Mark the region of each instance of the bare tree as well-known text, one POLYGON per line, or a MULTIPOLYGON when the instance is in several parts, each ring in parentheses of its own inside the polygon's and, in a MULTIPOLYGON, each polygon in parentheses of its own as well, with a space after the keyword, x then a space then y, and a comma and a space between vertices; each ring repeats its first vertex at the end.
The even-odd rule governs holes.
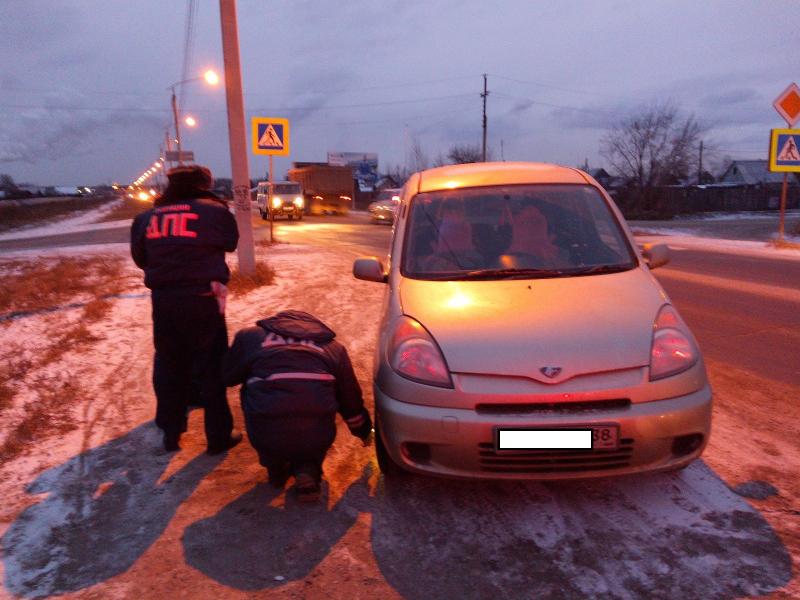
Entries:
POLYGON ((656 186, 674 184, 687 179, 696 167, 700 140, 706 129, 691 115, 682 117, 675 106, 670 103, 643 109, 639 113, 623 119, 613 126, 601 140, 600 152, 609 162, 613 169, 635 187, 640 201, 646 205, 650 203, 656 186))
POLYGON ((0 174, 0 190, 9 193, 15 193, 18 189, 13 179, 13 177, 7 174, 0 174))
POLYGON ((430 165, 428 157, 423 148, 418 138, 414 135, 411 140, 411 145, 408 158, 408 164, 412 173, 427 169, 430 165))
MULTIPOLYGON (((447 157, 453 164, 473 163, 482 162, 482 150, 478 145, 462 144, 458 144, 451 147, 448 152, 447 157)), ((490 159, 489 153, 487 151, 487 159, 490 159)))

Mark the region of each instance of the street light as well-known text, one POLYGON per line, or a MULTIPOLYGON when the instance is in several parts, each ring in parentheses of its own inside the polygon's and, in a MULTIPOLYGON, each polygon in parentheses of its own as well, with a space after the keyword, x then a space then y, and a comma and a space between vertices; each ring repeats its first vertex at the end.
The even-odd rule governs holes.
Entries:
MULTIPOLYGON (((175 83, 166 88, 171 90, 171 104, 173 113, 174 123, 176 134, 175 138, 177 146, 178 156, 178 164, 182 164, 181 154, 181 142, 178 112, 175 89, 178 86, 195 81, 204 80, 210 85, 217 85, 219 82, 219 78, 215 71, 208 69, 203 76, 186 79, 175 83)), ((191 117, 187 117, 186 124, 192 127, 196 125, 196 121, 191 117), (192 122, 189 122, 190 118, 192 122)))
POLYGON ((197 123, 195 119, 190 115, 186 117, 184 121, 187 126, 191 127, 195 127, 197 123))

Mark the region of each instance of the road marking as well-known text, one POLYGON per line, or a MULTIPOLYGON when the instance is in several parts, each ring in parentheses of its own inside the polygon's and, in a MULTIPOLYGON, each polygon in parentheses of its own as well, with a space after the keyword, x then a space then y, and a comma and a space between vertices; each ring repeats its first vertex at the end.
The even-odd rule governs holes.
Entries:
POLYGON ((783 287, 750 282, 737 279, 732 279, 703 274, 692 273, 671 269, 664 269, 654 273, 659 278, 669 279, 738 292, 748 293, 777 300, 793 302, 800 304, 800 290, 783 287))

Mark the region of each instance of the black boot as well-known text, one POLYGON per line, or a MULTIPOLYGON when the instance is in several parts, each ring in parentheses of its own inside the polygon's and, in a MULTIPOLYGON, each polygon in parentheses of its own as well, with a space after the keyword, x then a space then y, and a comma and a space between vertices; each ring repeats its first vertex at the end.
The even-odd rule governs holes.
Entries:
POLYGON ((170 452, 174 452, 180 450, 179 442, 181 434, 177 433, 165 432, 163 436, 163 444, 165 451, 170 452))
POLYGON ((234 447, 242 441, 243 437, 241 433, 234 429, 231 433, 229 439, 223 445, 208 445, 206 453, 209 455, 216 455, 221 454, 234 447))

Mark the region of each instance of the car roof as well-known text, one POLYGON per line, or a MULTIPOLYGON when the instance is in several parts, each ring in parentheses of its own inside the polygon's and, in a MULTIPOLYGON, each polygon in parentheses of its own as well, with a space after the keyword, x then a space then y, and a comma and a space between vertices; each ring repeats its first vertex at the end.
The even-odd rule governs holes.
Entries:
POLYGON ((427 170, 420 173, 418 193, 450 189, 496 185, 521 184, 584 184, 591 183, 590 179, 577 169, 545 163, 521 162, 489 162, 452 165, 427 170))

